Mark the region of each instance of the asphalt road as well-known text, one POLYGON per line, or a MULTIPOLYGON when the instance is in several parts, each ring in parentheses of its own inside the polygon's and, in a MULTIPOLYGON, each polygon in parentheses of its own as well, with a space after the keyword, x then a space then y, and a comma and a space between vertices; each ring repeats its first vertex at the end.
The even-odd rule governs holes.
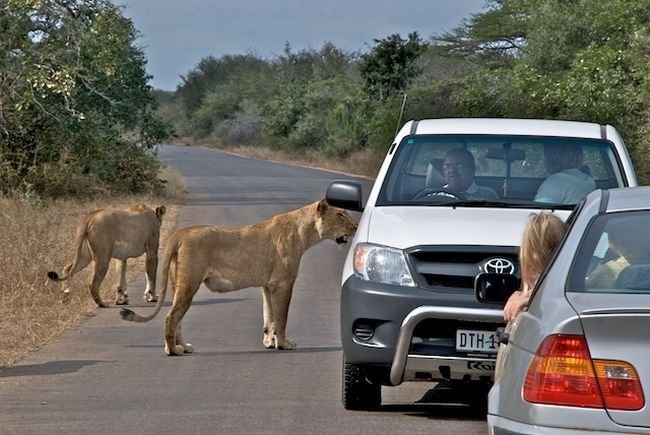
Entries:
MULTIPOLYGON (((9 434, 319 434, 350 434, 487 433, 485 418, 475 417, 464 408, 445 404, 415 403, 432 385, 417 383, 383 389, 383 408, 377 412, 347 412, 341 405, 341 351, 339 333, 339 302, 341 266, 348 247, 327 240, 305 252, 288 317, 287 335, 299 344, 293 351, 266 350, 262 345, 262 310, 260 289, 247 289, 224 295, 212 294, 202 286, 183 322, 184 337, 195 346, 195 354, 169 358, 163 353, 162 322, 167 307, 152 321, 141 325, 120 320, 117 307, 106 308, 16 365, 0 372, 0 434, 9 434)), ((159 153, 161 159, 178 169, 187 180, 188 197, 178 220, 178 227, 199 224, 234 226, 258 222, 274 214, 299 207, 323 196, 328 183, 342 174, 242 158, 199 148, 164 146, 159 153)), ((145 283, 144 276, 129 284, 133 309, 143 314, 152 308, 138 300, 145 283)), ((366 196, 371 183, 363 179, 366 196)))

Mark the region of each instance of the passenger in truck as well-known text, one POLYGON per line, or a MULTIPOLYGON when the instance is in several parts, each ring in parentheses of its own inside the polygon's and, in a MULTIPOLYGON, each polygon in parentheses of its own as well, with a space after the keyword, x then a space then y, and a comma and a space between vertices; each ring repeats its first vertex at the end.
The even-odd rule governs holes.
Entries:
POLYGON ((595 182, 583 165, 583 152, 582 147, 551 144, 545 144, 544 149, 544 164, 547 171, 550 175, 539 187, 534 200, 538 202, 560 204, 576 204, 586 195, 597 188, 595 182))

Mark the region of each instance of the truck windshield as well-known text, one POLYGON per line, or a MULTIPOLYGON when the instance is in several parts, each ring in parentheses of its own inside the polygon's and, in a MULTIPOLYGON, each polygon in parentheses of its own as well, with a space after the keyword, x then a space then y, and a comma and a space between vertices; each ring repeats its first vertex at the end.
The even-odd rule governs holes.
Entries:
POLYGON ((378 198, 377 206, 398 205, 466 205, 479 204, 544 208, 571 208, 589 192, 598 188, 623 187, 625 181, 611 143, 606 140, 529 136, 463 135, 406 136, 396 150, 378 198))

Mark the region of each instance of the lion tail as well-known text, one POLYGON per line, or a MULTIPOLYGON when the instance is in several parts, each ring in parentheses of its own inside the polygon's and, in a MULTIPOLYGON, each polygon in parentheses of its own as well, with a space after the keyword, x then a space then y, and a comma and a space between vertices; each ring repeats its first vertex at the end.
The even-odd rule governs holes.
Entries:
POLYGON ((120 316, 123 320, 137 322, 147 322, 153 319, 160 311, 165 300, 170 266, 172 261, 175 261, 177 254, 179 245, 179 241, 177 237, 172 236, 172 238, 168 240, 162 263, 160 294, 153 312, 147 316, 141 316, 131 310, 124 308, 120 310, 120 316))
POLYGON ((50 280, 57 281, 64 281, 69 279, 73 274, 77 272, 78 263, 82 255, 83 244, 86 239, 90 219, 88 215, 86 215, 78 226, 76 231, 75 250, 74 258, 67 273, 61 276, 55 271, 48 271, 47 275, 50 280))

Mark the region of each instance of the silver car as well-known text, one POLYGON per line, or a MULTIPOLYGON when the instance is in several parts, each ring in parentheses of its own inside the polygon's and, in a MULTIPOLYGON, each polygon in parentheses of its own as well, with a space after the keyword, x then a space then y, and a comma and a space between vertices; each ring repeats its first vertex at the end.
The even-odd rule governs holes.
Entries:
MULTIPOLYGON (((584 198, 567 220, 568 231, 554 257, 538 281, 526 312, 522 312, 509 326, 508 331, 501 331, 502 349, 498 358, 495 380, 488 397, 488 425, 490 434, 543 434, 650 433, 650 405, 648 399, 650 392, 650 186, 595 191, 584 198)), ((499 303, 499 296, 484 290, 500 286, 479 277, 477 281, 477 296, 482 302, 499 303)))

